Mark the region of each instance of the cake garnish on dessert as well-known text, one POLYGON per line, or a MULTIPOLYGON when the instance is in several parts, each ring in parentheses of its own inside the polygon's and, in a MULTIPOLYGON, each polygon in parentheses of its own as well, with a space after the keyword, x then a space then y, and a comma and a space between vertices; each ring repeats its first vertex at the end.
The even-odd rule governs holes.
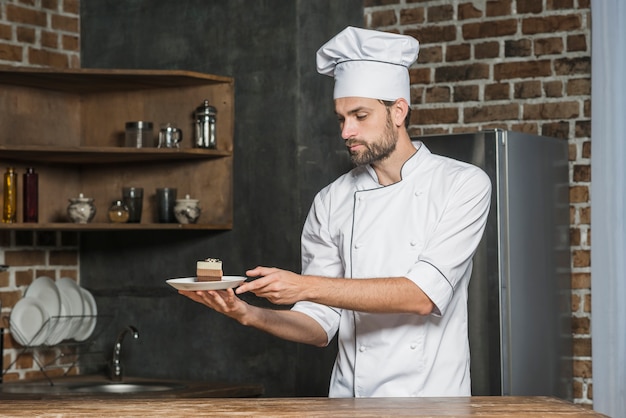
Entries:
POLYGON ((218 259, 212 258, 208 258, 205 260, 197 262, 197 281, 218 281, 222 280, 223 273, 222 268, 222 261, 218 259))

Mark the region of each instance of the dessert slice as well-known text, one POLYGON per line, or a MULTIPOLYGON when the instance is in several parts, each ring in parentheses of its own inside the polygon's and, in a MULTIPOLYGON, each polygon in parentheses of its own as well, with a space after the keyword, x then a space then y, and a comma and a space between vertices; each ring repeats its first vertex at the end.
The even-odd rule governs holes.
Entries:
POLYGON ((222 270, 222 261, 218 259, 208 258, 206 260, 197 262, 197 281, 221 281, 223 273, 222 270))

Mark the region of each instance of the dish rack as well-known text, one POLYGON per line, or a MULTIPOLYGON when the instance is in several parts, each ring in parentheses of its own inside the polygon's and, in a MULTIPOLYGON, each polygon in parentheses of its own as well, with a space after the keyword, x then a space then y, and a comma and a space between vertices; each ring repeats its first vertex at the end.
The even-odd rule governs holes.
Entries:
MULTIPOLYGON (((62 375, 66 376, 81 360, 81 364, 92 363, 96 362, 100 363, 105 361, 103 352, 99 350, 93 350, 93 344, 95 340, 106 328, 111 322, 112 315, 97 314, 99 315, 74 315, 52 316, 47 319, 36 334, 26 344, 21 345, 15 358, 2 372, 2 377, 12 368, 25 353, 32 353, 33 361, 52 386, 52 380, 47 372, 54 369, 61 369, 66 368, 62 375), (71 330, 81 326, 86 321, 96 321, 94 329, 86 339, 78 341, 69 337, 64 339, 64 335, 71 334, 66 330, 71 330), (44 342, 32 344, 41 340, 42 334, 46 335, 44 342)), ((9 328, 14 340, 27 341, 18 329, 10 326, 10 316, 3 316, 3 323, 0 327, 0 339, 4 330, 9 328)), ((3 356, 1 343, 0 345, 0 356, 3 356)))

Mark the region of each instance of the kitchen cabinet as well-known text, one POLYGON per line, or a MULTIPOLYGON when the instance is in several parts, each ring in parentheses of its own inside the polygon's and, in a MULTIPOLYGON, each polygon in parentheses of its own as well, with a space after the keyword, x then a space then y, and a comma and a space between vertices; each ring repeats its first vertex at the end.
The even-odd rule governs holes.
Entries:
POLYGON ((18 222, 10 224, 0 223, 0 229, 94 230, 129 229, 231 229, 233 217, 233 180, 234 82, 233 78, 178 70, 102 70, 92 69, 66 70, 3 68, 0 72, 0 172, 11 166, 16 167, 18 174, 18 222), (161 123, 174 123, 183 130, 183 138, 179 148, 133 148, 124 146, 125 126, 127 121, 153 121, 155 137, 161 123), (178 198, 190 197, 199 200, 202 212, 197 224, 157 223, 155 190, 162 187, 177 188, 178 198), (144 193, 141 223, 109 223, 107 212, 112 200, 121 199, 122 186, 143 187, 144 193), (217 144, 215 149, 201 149, 194 146, 194 111, 206 99, 217 111, 216 134, 217 144), (32 166, 39 175, 39 223, 22 223, 21 175, 32 166), (97 213, 90 224, 72 224, 66 213, 69 200, 81 194, 95 199, 97 213))

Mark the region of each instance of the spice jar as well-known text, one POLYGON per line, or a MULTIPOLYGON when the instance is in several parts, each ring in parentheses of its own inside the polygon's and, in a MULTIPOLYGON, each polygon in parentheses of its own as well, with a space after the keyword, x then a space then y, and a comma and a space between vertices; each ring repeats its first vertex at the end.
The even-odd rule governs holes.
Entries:
POLYGON ((182 224, 195 224, 200 216, 201 212, 201 208, 199 207, 197 199, 191 199, 190 195, 186 194, 185 199, 177 199, 174 209, 174 214, 178 222, 182 224))
POLYGON ((129 211, 128 206, 126 206, 122 200, 114 200, 109 208, 108 213, 109 220, 114 223, 124 223, 128 222, 129 218, 129 211))
POLYGON ((90 222, 96 214, 96 209, 93 198, 86 198, 81 192, 78 198, 73 198, 69 199, 70 203, 68 206, 67 211, 69 218, 75 223, 85 224, 90 222))

